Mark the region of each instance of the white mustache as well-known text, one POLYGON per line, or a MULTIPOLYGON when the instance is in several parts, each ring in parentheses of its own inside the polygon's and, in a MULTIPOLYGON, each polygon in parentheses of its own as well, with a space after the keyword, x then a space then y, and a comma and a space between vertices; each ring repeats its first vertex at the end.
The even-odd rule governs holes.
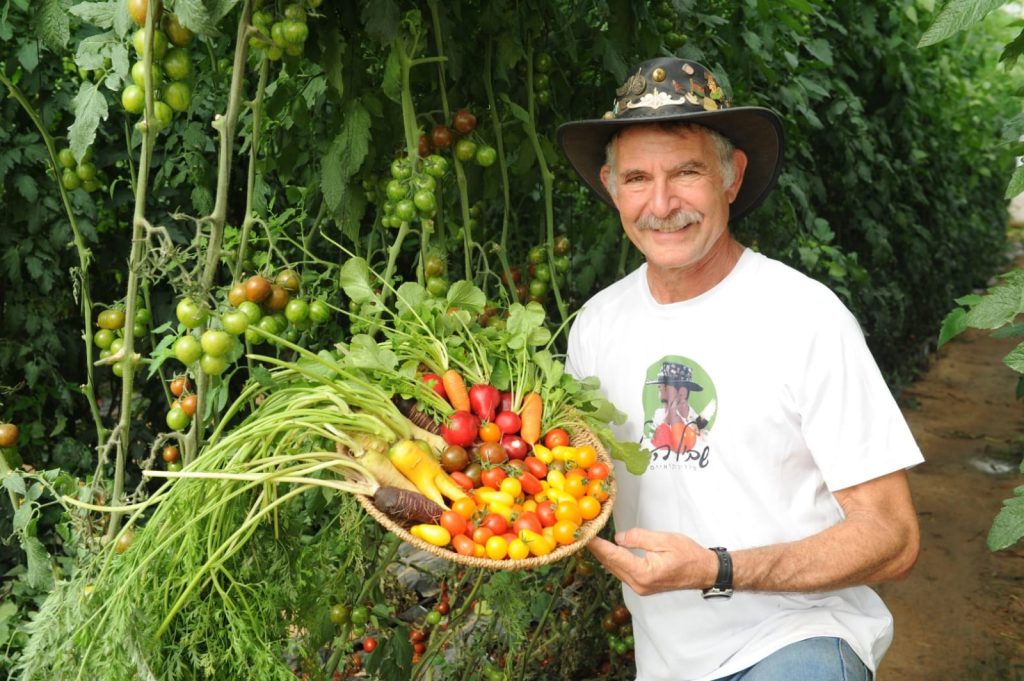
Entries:
POLYGON ((659 218, 648 214, 641 217, 635 223, 636 227, 641 230, 650 230, 671 232, 680 230, 692 223, 701 222, 704 218, 704 214, 698 211, 681 211, 675 212, 664 218, 659 218))

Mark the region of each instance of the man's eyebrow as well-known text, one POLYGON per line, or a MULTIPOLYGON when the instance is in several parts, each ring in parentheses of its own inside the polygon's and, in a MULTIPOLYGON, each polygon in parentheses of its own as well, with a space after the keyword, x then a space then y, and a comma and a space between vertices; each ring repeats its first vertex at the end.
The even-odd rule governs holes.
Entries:
POLYGON ((691 170, 704 171, 708 169, 708 165, 706 162, 694 159, 692 160, 685 161, 675 166, 672 170, 675 172, 686 171, 691 170))

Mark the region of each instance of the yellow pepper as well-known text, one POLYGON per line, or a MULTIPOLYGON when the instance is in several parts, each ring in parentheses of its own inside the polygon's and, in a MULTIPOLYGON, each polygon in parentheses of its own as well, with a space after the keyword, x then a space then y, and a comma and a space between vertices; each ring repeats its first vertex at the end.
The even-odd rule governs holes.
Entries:
POLYGON ((410 528, 410 533, 414 536, 423 540, 433 545, 442 547, 448 545, 451 541, 451 536, 449 531, 445 528, 439 525, 425 524, 418 524, 410 528))

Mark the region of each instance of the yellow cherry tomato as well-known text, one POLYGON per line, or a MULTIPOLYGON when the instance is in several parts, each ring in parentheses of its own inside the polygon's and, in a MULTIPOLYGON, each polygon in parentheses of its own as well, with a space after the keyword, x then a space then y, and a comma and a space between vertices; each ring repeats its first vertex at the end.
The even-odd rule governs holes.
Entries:
POLYGON ((533 447, 533 455, 546 464, 550 464, 554 461, 554 457, 552 451, 546 447, 536 442, 533 447))
POLYGON ((546 555, 552 551, 554 547, 544 535, 530 530, 521 530, 518 538, 526 544, 531 554, 538 557, 546 555))
POLYGON ((473 547, 474 551, 474 557, 479 558, 483 558, 487 556, 485 546, 475 542, 473 547))
POLYGON ((568 445, 560 445, 555 447, 551 450, 554 460, 570 462, 576 462, 576 448, 568 445))
POLYGON ((494 560, 503 560, 508 554, 509 544, 503 536, 496 535, 489 538, 486 543, 485 548, 486 556, 494 560))
POLYGON ((511 520, 513 511, 511 505, 499 502, 492 502, 487 505, 487 511, 495 513, 506 519, 506 521, 511 520))
POLYGON ((576 464, 581 468, 588 468, 597 461, 597 453, 595 448, 591 445, 582 445, 577 447, 576 456, 576 464))
POLYGON ((521 538, 516 538, 508 543, 507 554, 510 559, 517 560, 523 559, 529 556, 530 550, 526 543, 521 538))
POLYGON ((451 536, 449 531, 445 528, 439 525, 425 524, 419 524, 414 526, 409 530, 412 535, 436 546, 447 546, 451 541, 451 536))
POLYGON ((513 500, 522 494, 522 485, 519 479, 512 477, 507 477, 501 481, 499 488, 500 492, 510 495, 513 500))
POLYGON ((563 492, 565 484, 565 478, 564 474, 557 470, 548 470, 547 480, 550 489, 554 489, 563 492))
POLYGON ((576 534, 580 526, 570 520, 560 520, 552 527, 554 538, 560 545, 569 545, 576 541, 576 534))
POLYGON ((525 500, 522 505, 523 511, 535 512, 539 503, 536 499, 536 497, 525 500))

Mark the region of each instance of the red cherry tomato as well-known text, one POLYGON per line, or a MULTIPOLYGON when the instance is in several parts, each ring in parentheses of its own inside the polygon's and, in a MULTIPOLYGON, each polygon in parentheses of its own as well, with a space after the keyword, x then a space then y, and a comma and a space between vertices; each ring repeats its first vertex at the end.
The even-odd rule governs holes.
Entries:
POLYGON ((507 477, 505 471, 499 467, 492 467, 483 470, 481 473, 481 483, 486 486, 496 490, 499 489, 501 481, 506 477, 507 477))
POLYGON ((570 437, 567 431, 561 428, 556 428, 549 431, 544 437, 544 443, 547 448, 552 449, 557 446, 568 446, 570 443, 570 437))
POLYGON ((557 521, 555 513, 556 506, 551 500, 546 500, 538 504, 536 513, 541 523, 544 527, 552 527, 557 521))
POLYGON ((529 511, 525 511, 518 516, 513 524, 513 530, 517 535, 524 530, 529 530, 541 535, 543 527, 541 522, 537 514, 529 511))
POLYGON ((447 400, 447 396, 441 377, 432 373, 426 373, 422 375, 422 380, 431 388, 440 396, 447 400))
POLYGON ((457 535, 466 535, 468 527, 466 519, 461 515, 455 511, 449 510, 442 513, 440 517, 440 525, 446 529, 453 537, 457 535))
MULTIPOLYGON (((547 465, 541 460, 534 456, 527 456, 524 461, 525 469, 539 480, 542 480, 546 478, 548 471, 547 465)), ((587 476, 593 479, 599 479, 592 476, 587 476)))
POLYGON ((489 513, 482 519, 481 527, 485 527, 491 530, 496 535, 504 535, 508 530, 508 523, 504 517, 496 513, 489 513))
POLYGON ((460 486, 468 491, 473 489, 475 485, 472 479, 464 473, 460 471, 454 471, 449 474, 452 479, 460 486))
POLYGON ((513 434, 518 433, 521 427, 521 420, 518 414, 512 411, 502 411, 495 417, 495 422, 502 434, 513 434))
POLYGON ((376 649, 377 645, 377 640, 373 637, 366 637, 363 641, 362 645, 364 651, 368 653, 372 653, 376 649))

